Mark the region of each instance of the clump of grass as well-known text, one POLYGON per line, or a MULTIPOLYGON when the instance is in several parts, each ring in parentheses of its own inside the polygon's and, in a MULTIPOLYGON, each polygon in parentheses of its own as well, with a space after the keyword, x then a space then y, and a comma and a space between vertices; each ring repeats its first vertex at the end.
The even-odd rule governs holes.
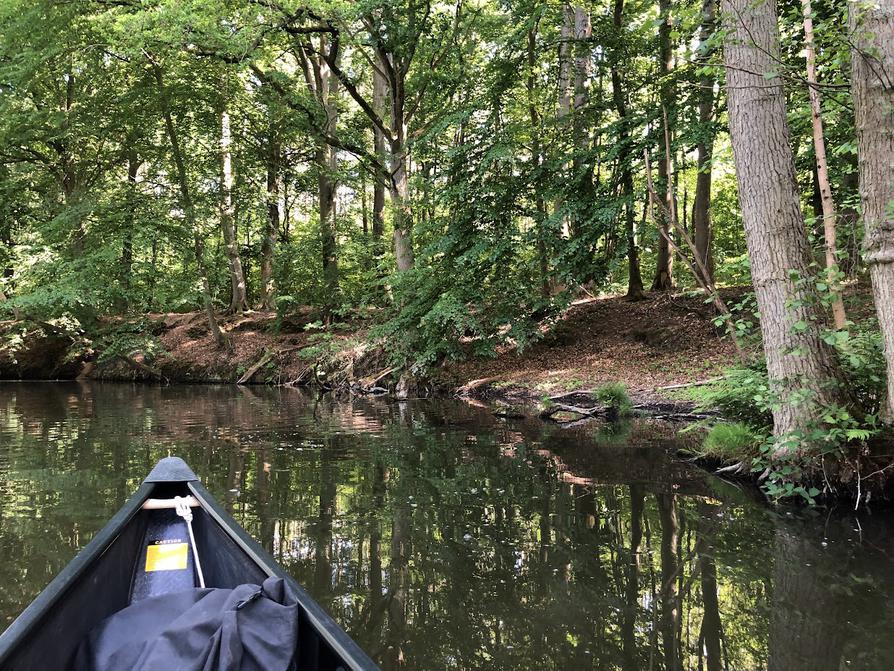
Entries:
POLYGON ((732 423, 719 423, 712 426, 697 452, 696 456, 703 458, 712 458, 724 462, 730 462, 743 461, 755 456, 762 441, 762 436, 746 424, 739 422, 732 423))
POLYGON ((625 384, 618 382, 604 384, 596 390, 593 395, 594 398, 607 406, 619 416, 625 416, 630 414, 632 410, 632 404, 625 384))

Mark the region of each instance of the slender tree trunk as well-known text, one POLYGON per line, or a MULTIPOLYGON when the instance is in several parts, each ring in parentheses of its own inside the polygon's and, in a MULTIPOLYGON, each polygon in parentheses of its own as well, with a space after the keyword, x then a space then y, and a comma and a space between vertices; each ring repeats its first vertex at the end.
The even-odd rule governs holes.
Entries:
MULTIPOLYGON (((699 124, 699 140, 697 144, 697 165, 698 169, 692 219, 694 238, 697 252, 704 266, 708 271, 710 281, 714 280, 714 260, 711 251, 711 241, 712 237, 711 224, 712 155, 715 134, 713 128, 714 91, 715 78, 709 75, 705 75, 699 78, 698 106, 699 124)), ((709 60, 708 43, 715 30, 716 14, 715 9, 717 0, 703 0, 702 9, 702 21, 700 33, 700 57, 705 61, 709 60)))
POLYGON ((807 75, 812 116, 813 137, 816 160, 817 182, 821 198, 826 270, 829 274, 829 284, 833 289, 832 307, 834 328, 844 330, 847 320, 845 310, 837 278, 838 268, 836 233, 836 223, 837 217, 829 180, 823 125, 821 114, 821 97, 817 84, 816 57, 811 4, 811 0, 802 0, 802 4, 804 16, 803 21, 807 55, 807 75))
MULTIPOLYGON (((660 21, 658 33, 659 41, 659 75, 660 79, 659 100, 664 114, 663 123, 666 127, 674 117, 672 113, 675 102, 675 88, 671 77, 673 65, 673 55, 671 35, 671 0, 659 0, 660 21)), ((666 291, 674 288, 673 269, 673 255, 664 234, 659 236, 657 247, 656 271, 652 286, 652 291, 666 291)), ((672 156, 664 156, 658 166, 658 184, 659 196, 669 211, 674 211, 675 207, 669 181, 671 170, 672 156)), ((659 225, 666 234, 670 234, 669 224, 663 214, 659 214, 659 225)), ((672 133, 672 128, 665 128, 668 135, 672 133)))
POLYGON ((220 113, 220 150, 219 154, 220 170, 220 219, 224 242, 226 246, 231 284, 231 298, 229 311, 233 313, 240 313, 247 308, 246 285, 243 269, 239 253, 232 196, 233 180, 230 117, 225 107, 220 113))
POLYGON ((185 163, 171 109, 167 91, 164 85, 162 69, 153 61, 152 68, 157 87, 161 111, 174 162, 179 194, 179 205, 182 210, 186 224, 193 236, 193 252, 202 289, 201 292, 203 304, 210 330, 218 347, 227 346, 227 341, 218 324, 214 311, 210 285, 204 254, 204 241, 199 230, 185 163))
MULTIPOLYGON (((786 116, 784 92, 780 79, 771 75, 778 68, 779 42, 775 0, 755 3, 751 0, 723 0, 722 6, 726 31, 724 54, 726 64, 730 129, 739 189, 739 195, 751 265, 770 383, 777 400, 773 409, 775 435, 780 439, 806 429, 821 408, 842 404, 846 398, 842 376, 831 348, 819 337, 824 318, 812 282, 811 253, 803 221, 786 116)), ((811 447, 800 440, 788 444, 780 442, 777 452, 795 450, 808 451, 811 447)))
MULTIPOLYGON (((588 82, 590 77, 591 45, 592 27, 588 11, 578 4, 573 7, 573 52, 572 67, 573 101, 571 127, 573 145, 572 180, 580 201, 588 202, 593 196, 592 177, 592 162, 584 159, 590 150, 590 134, 585 111, 589 98, 588 82)), ((575 213, 568 218, 571 234, 578 238, 583 232, 582 215, 579 207, 574 207, 575 213)))
MULTIPOLYGON (((374 240, 377 254, 381 252, 381 241, 384 235, 385 187, 382 176, 377 175, 373 185, 372 233, 374 240)), ((387 110, 386 97, 388 92, 386 79, 376 68, 373 72, 373 98, 374 110, 383 119, 387 119, 387 110)), ((385 139, 383 134, 379 129, 374 127, 374 154, 382 165, 387 164, 387 156, 385 139)))
POLYGON ((527 64, 528 68, 526 84, 528 101, 528 107, 532 150, 531 155, 534 178, 535 220, 535 227, 537 239, 536 245, 540 278, 541 296, 547 299, 549 295, 549 285, 548 264, 546 244, 546 230, 547 210, 541 186, 542 145, 540 118, 536 104, 535 96, 536 74, 536 41, 538 28, 536 24, 529 30, 527 38, 527 64))
POLYGON ((620 66, 622 55, 620 37, 623 25, 624 0, 614 0, 613 11, 613 26, 617 41, 611 71, 613 102, 620 120, 618 147, 618 159, 620 166, 620 179, 624 202, 625 231, 627 242, 628 272, 628 287, 626 297, 631 300, 639 300, 644 297, 644 288, 641 274, 634 207, 634 183, 632 169, 633 153, 630 132, 630 118, 620 72, 620 66))
MULTIPOLYGON (((328 295, 327 302, 330 307, 335 305, 339 291, 335 211, 336 178, 338 167, 338 158, 337 149, 325 143, 321 143, 317 155, 317 161, 319 168, 319 223, 322 247, 323 275, 328 295)), ((338 117, 338 109, 337 105, 339 82, 324 60, 320 58, 320 99, 323 103, 326 114, 326 132, 334 136, 338 117)), ((326 49, 325 40, 321 38, 321 51, 326 49)))
POLYGON ((274 308, 274 299, 275 293, 274 272, 275 247, 280 225, 279 207, 280 195, 279 185, 280 177, 280 160, 281 148, 276 136, 276 130, 271 123, 266 160, 266 206, 267 212, 266 225, 262 241, 260 268, 260 308, 264 310, 270 310, 274 308))
POLYGON ((865 259, 870 271, 877 315, 882 333, 887 370, 887 397, 882 409, 882 419, 894 424, 894 177, 894 39, 894 0, 884 0, 874 3, 850 0, 850 33, 856 49, 852 57, 852 86, 857 128, 860 193, 864 226, 865 259))
POLYGON ((125 303, 129 308, 130 300, 129 294, 132 284, 133 262, 133 236, 135 217, 134 213, 138 173, 141 162, 135 150, 131 149, 128 153, 127 183, 128 191, 127 195, 128 203, 125 214, 125 229, 122 243, 121 266, 121 275, 122 287, 125 293, 125 303))

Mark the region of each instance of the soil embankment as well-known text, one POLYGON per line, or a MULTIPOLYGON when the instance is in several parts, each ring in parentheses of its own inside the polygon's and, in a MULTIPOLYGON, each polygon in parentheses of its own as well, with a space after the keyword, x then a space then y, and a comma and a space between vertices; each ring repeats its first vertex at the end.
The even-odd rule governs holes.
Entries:
POLYGON ((91 336, 62 324, 23 321, 0 323, 0 377, 10 379, 90 379, 157 382, 202 382, 317 386, 366 393, 392 393, 400 397, 453 394, 505 408, 532 407, 544 400, 573 408, 593 409, 591 390, 611 381, 625 384, 635 404, 658 413, 679 414, 687 409, 663 402, 665 388, 713 377, 734 360, 734 349, 712 322, 713 312, 701 296, 660 294, 635 303, 616 297, 576 301, 540 342, 520 353, 509 347, 490 358, 444 364, 423 381, 391 367, 382 348, 369 344, 366 336, 367 322, 359 321, 330 330, 321 328, 313 313, 297 314, 284 320, 269 312, 252 312, 220 319, 229 346, 217 348, 202 313, 151 314, 128 320, 111 320, 100 325, 91 336))

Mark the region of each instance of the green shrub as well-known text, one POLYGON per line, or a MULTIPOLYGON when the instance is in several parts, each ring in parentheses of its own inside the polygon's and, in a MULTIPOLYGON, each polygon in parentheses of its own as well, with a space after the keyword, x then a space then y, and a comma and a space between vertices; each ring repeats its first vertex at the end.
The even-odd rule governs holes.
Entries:
POLYGON ((594 398, 615 411, 620 416, 629 415, 632 409, 632 404, 625 384, 618 382, 608 383, 598 388, 593 394, 594 398))

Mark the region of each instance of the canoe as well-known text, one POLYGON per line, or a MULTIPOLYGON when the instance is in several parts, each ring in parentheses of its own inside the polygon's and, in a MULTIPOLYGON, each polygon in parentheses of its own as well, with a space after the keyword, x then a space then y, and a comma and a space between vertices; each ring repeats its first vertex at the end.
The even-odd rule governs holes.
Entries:
POLYGON ((193 588, 200 570, 205 587, 232 589, 247 583, 260 585, 269 578, 282 578, 297 596, 297 651, 291 661, 299 671, 374 671, 379 668, 344 631, 213 498, 182 459, 173 456, 159 461, 131 498, 81 552, 47 586, 0 637, 0 669, 66 669, 82 642, 98 624, 143 598, 182 587, 183 576, 193 588), (189 505, 192 516, 187 541, 165 537, 165 529, 186 528, 183 504, 189 505), (175 512, 175 498, 181 508, 179 518, 175 512))

